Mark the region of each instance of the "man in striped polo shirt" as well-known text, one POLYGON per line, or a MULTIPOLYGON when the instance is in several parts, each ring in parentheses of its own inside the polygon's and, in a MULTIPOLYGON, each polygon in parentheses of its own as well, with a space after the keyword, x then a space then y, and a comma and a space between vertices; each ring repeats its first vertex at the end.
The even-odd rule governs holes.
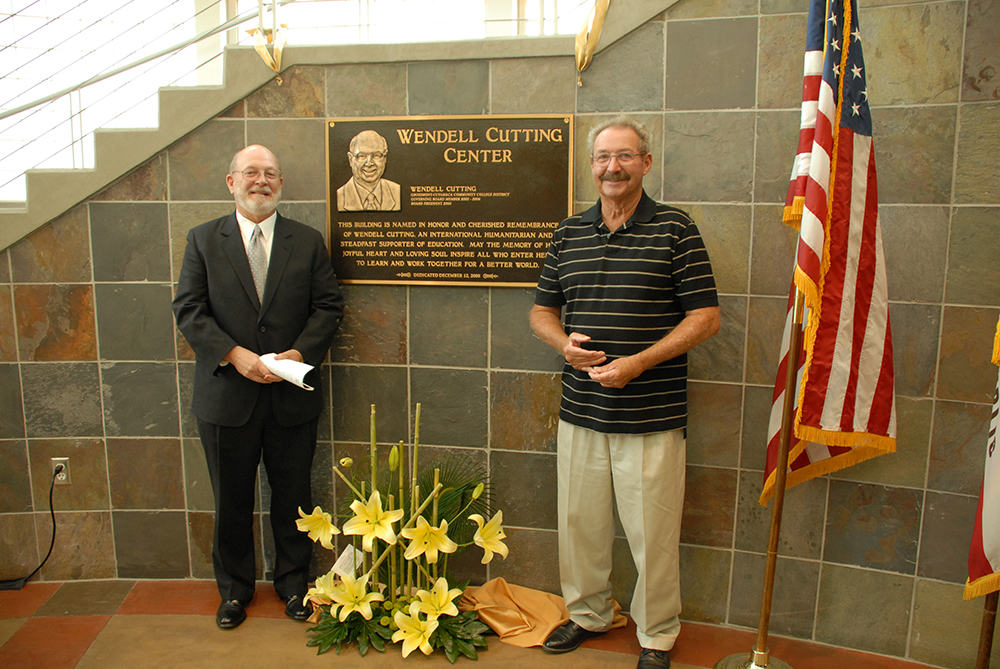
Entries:
POLYGON ((571 619, 552 633, 542 647, 551 654, 572 651, 586 639, 610 629, 614 613, 610 579, 614 531, 613 494, 638 573, 630 611, 642 649, 637 669, 668 669, 670 651, 680 630, 679 537, 684 495, 687 351, 718 332, 720 321, 716 289, 709 259, 696 225, 685 212, 653 201, 644 191, 641 182, 652 166, 649 131, 635 119, 620 115, 593 128, 588 139, 592 172, 601 200, 590 209, 565 220, 555 229, 530 316, 534 333, 565 357, 558 437, 559 542, 561 587, 571 619))

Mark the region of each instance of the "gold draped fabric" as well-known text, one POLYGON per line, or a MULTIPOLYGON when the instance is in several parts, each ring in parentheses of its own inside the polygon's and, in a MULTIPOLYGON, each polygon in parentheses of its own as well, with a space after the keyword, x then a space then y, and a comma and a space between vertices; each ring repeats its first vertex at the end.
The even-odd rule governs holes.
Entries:
POLYGON ((605 18, 610 4, 610 0, 597 0, 590 12, 587 19, 577 35, 575 45, 575 51, 578 74, 578 86, 582 86, 582 73, 590 64, 599 41, 605 18))
MULTIPOLYGON (((278 75, 280 71, 282 50, 286 43, 286 39, 280 28, 272 35, 271 30, 263 30, 256 28, 248 31, 254 38, 254 45, 255 49, 266 65, 278 75), (267 44, 274 42, 272 48, 273 54, 268 51, 267 44)), ((279 74, 275 79, 279 86, 283 83, 279 74)), ((282 24, 281 28, 287 28, 287 25, 282 24)))
MULTIPOLYGON (((562 598, 556 595, 508 583, 501 577, 489 581, 480 587, 468 586, 457 605, 461 611, 477 610, 479 619, 496 632, 502 642, 524 648, 541 645, 552 632, 570 618, 562 598)), ((614 602, 615 613, 612 629, 625 626, 627 622, 618 603, 614 602)))

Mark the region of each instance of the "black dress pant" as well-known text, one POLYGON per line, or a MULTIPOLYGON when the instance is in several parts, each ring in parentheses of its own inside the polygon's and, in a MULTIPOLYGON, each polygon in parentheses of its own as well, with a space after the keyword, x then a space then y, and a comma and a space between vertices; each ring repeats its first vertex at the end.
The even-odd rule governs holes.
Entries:
POLYGON ((310 476, 316 442, 318 418, 293 426, 281 426, 273 416, 270 387, 263 387, 248 423, 238 427, 225 427, 199 420, 198 426, 212 484, 216 509, 214 529, 213 562, 218 588, 222 599, 249 602, 254 593, 256 571, 253 532, 253 515, 258 464, 263 460, 271 491, 270 518, 276 551, 273 576, 275 592, 283 599, 293 595, 304 595, 308 586, 312 541, 296 527, 299 506, 308 514, 312 511, 310 476))

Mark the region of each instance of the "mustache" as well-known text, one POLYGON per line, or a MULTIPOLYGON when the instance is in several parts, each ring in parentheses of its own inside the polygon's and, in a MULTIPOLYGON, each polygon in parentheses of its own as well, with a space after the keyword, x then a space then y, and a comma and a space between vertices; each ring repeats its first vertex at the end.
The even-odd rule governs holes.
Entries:
POLYGON ((257 193, 262 194, 269 195, 273 194, 272 189, 268 186, 256 186, 249 189, 248 193, 257 193))
POLYGON ((603 181, 616 182, 627 181, 631 178, 629 174, 625 172, 618 172, 614 173, 606 173, 599 178, 603 181))

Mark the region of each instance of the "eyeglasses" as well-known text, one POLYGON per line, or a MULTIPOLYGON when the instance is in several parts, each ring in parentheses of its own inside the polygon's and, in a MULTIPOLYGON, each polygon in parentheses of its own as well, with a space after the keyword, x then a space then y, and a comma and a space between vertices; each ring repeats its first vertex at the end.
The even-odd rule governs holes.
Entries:
MULTIPOLYGON (((256 180, 261 175, 262 171, 256 168, 248 168, 244 170, 231 172, 234 174, 240 173, 247 180, 256 180)), ((275 181, 281 177, 281 172, 273 170, 266 170, 262 173, 268 181, 275 181)))
POLYGON ((357 152, 353 154, 349 154, 357 161, 360 163, 367 163, 370 158, 373 162, 377 162, 385 160, 387 156, 388 151, 383 151, 381 152, 357 152))
POLYGON ((621 166, 626 166, 631 164, 638 158, 646 154, 643 152, 637 153, 625 151, 616 153, 600 153, 596 155, 592 155, 592 161, 597 165, 602 167, 608 165, 613 157, 621 166))

